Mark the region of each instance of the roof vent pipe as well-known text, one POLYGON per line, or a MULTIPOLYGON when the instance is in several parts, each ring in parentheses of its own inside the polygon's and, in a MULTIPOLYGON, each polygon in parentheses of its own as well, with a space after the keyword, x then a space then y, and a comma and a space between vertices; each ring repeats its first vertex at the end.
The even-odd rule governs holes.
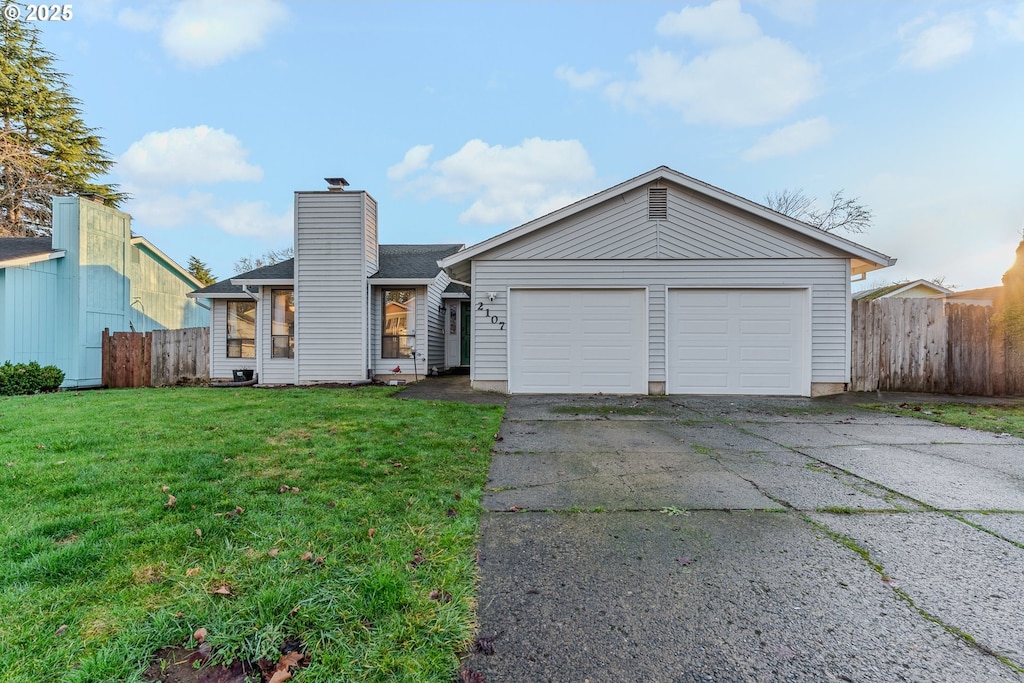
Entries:
POLYGON ((350 185, 345 178, 339 177, 324 178, 328 185, 328 190, 332 192, 344 192, 346 187, 350 185))

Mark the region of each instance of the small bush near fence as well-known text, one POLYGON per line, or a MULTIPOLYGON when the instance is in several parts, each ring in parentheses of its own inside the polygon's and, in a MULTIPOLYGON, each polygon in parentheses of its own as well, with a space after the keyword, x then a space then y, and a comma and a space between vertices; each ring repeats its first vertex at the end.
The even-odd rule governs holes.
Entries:
POLYGON ((0 395, 23 395, 56 391, 64 380, 64 372, 54 365, 41 366, 36 362, 13 364, 9 361, 0 366, 0 395))

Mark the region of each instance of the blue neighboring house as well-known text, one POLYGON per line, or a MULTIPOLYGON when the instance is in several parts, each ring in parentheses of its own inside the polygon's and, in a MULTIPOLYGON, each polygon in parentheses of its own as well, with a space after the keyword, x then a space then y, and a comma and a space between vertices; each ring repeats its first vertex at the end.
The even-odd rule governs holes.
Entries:
POLYGON ((203 285, 145 238, 131 234, 131 216, 90 197, 56 197, 53 201, 52 237, 26 238, 0 238, 0 362, 54 364, 65 372, 64 388, 101 386, 101 344, 103 331, 141 331, 209 326, 209 308, 203 301, 186 296, 203 285))

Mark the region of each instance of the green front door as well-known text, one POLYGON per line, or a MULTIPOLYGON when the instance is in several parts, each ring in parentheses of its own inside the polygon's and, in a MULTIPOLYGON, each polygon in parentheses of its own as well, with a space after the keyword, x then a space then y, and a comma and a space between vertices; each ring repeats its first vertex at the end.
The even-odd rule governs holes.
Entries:
POLYGON ((470 366, 471 305, 469 301, 461 301, 460 330, 460 365, 465 366, 470 366))

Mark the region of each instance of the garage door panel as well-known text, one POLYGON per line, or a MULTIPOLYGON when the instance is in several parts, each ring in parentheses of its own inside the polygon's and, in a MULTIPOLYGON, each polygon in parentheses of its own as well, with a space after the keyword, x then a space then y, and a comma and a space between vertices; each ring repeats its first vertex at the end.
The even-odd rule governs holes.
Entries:
POLYGON ((646 298, 644 290, 511 290, 509 309, 509 390, 513 393, 646 393, 646 298))
POLYGON ((668 393, 775 394, 802 395, 809 393, 809 362, 805 324, 808 304, 806 290, 757 290, 751 289, 685 290, 669 290, 667 317, 668 393))

